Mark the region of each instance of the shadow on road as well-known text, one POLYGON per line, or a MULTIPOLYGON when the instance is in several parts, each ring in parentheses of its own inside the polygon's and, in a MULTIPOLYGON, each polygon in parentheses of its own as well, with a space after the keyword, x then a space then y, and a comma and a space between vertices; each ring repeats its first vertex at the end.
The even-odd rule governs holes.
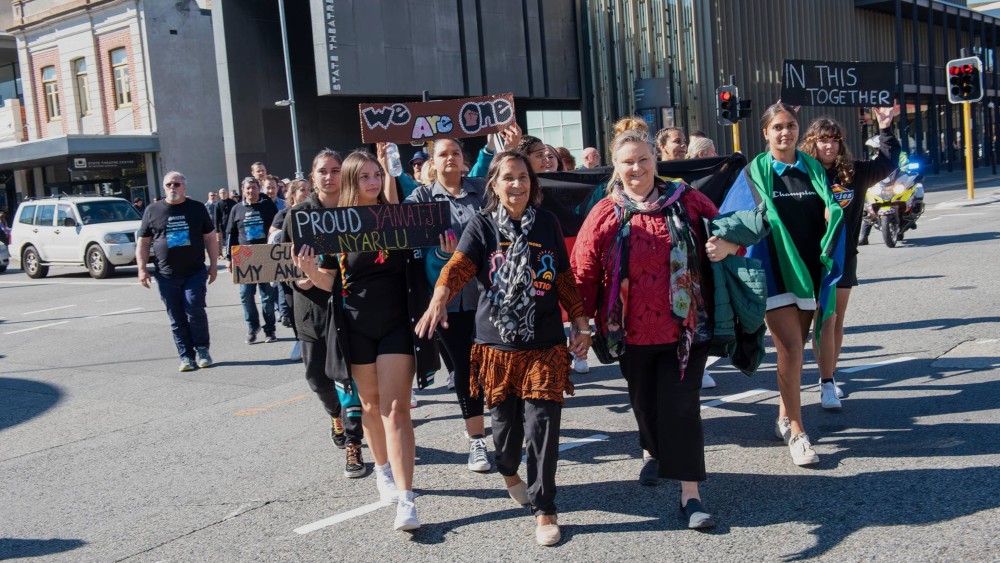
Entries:
POLYGON ((78 539, 62 539, 56 538, 48 539, 0 538, 0 560, 24 557, 36 557, 66 552, 84 546, 88 542, 78 539))
POLYGON ((923 276, 900 276, 859 280, 859 285, 866 285, 886 282, 905 281, 909 281, 927 279, 931 279, 944 278, 944 275, 927 275, 923 276))
POLYGON ((906 246, 918 247, 933 246, 939 246, 949 244, 958 244, 988 241, 994 241, 1000 238, 1000 232, 981 232, 979 233, 970 233, 958 235, 943 235, 924 237, 917 235, 912 238, 907 237, 903 242, 906 246))
POLYGON ((914 320, 909 320, 904 322, 879 324, 861 325, 845 327, 845 333, 850 334, 893 331, 898 330, 911 330, 925 328, 929 328, 941 330, 970 325, 996 323, 1000 322, 1000 316, 992 316, 990 317, 955 318, 945 318, 914 320))
POLYGON ((4 401, 3 406, 0 410, 0 431, 25 422, 51 409, 61 400, 63 393, 56 387, 45 383, 24 379, 4 378, 0 376, 0 388, 9 399, 4 401))

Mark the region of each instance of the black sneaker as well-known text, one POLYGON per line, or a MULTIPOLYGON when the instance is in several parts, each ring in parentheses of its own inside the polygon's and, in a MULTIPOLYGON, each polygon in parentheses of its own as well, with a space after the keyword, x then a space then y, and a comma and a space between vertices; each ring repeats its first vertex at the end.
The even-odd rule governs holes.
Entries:
POLYGON ((346 461, 344 475, 349 478, 356 478, 364 476, 365 472, 365 468, 360 445, 352 443, 347 445, 346 450, 346 461))
POLYGON ((247 335, 245 342, 248 344, 254 344, 257 340, 257 336, 260 331, 259 327, 258 329, 254 329, 248 330, 247 335))
POLYGON ((293 323, 293 319, 289 316, 285 316, 281 318, 281 325, 287 328, 291 328, 293 323))
POLYGON ((716 526, 716 523, 711 514, 707 513, 698 499, 689 499, 686 505, 680 505, 681 518, 687 520, 689 529, 708 529, 716 526))
POLYGON ((276 335, 272 332, 265 332, 265 338, 264 342, 267 343, 272 343, 277 342, 277 340, 276 335))
POLYGON ((331 417, 331 437, 336 447, 343 450, 346 446, 346 441, 347 439, 344 425, 339 417, 331 417))
POLYGON ((659 467, 658 460, 650 457, 644 459, 642 468, 639 477, 639 483, 644 486, 656 486, 660 483, 659 472, 659 467))

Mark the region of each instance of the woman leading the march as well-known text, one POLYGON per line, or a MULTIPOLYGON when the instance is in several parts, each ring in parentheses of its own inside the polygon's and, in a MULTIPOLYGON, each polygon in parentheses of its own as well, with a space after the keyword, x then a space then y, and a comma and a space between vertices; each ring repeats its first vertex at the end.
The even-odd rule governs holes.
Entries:
MULTIPOLYGON (((450 259, 463 232, 482 208, 484 199, 484 180, 477 178, 462 178, 463 151, 460 145, 453 139, 439 139, 434 143, 430 162, 424 165, 434 167, 436 180, 432 184, 418 187, 406 198, 405 203, 448 202, 451 216, 451 231, 442 235, 440 247, 429 252, 427 259, 428 278, 431 283, 436 283, 441 269, 450 259)), ((448 303, 448 327, 439 327, 437 332, 454 374, 455 391, 469 438, 468 470, 480 472, 490 471, 491 466, 487 453, 484 422, 484 406, 482 394, 473 399, 470 393, 470 357, 476 331, 476 312, 479 301, 478 281, 472 279, 462 288, 459 296, 448 303)))
MULTIPOLYGON (((439 365, 433 341, 414 339, 412 322, 426 307, 429 295, 423 261, 418 251, 404 250, 345 253, 327 256, 318 265, 312 248, 304 244, 298 254, 298 266, 317 287, 332 292, 327 332, 327 369, 335 381, 345 409, 355 394, 360 400, 364 433, 375 461, 376 484, 383 501, 397 501, 395 524, 397 530, 419 529, 412 484, 415 455, 414 433, 408 406, 415 368, 418 373, 418 385, 422 388, 431 383, 439 365)), ((343 161, 339 207, 385 204, 387 199, 383 191, 395 186, 384 182, 385 173, 375 156, 357 150, 343 161)))
POLYGON ((872 108, 879 125, 879 153, 873 161, 854 160, 845 140, 844 128, 832 118, 820 118, 813 121, 805 133, 799 150, 819 160, 825 170, 835 198, 844 210, 846 240, 843 276, 837 284, 835 327, 825 326, 826 336, 823 340, 819 362, 821 406, 825 409, 840 409, 842 393, 834 378, 844 336, 844 320, 852 288, 858 285, 857 270, 858 244, 867 189, 890 174, 897 167, 901 150, 900 141, 891 133, 894 107, 872 108))
POLYGON ((715 218, 718 210, 706 196, 682 183, 668 182, 656 177, 656 159, 646 130, 625 128, 610 145, 614 170, 608 185, 609 196, 596 203, 584 222, 573 250, 573 265, 587 315, 594 314, 598 344, 620 360, 620 368, 628 386, 629 397, 638 426, 641 445, 646 453, 643 473, 681 481, 680 508, 690 528, 709 528, 716 524, 700 503, 699 482, 706 480, 703 432, 700 415, 700 387, 712 331, 705 299, 701 267, 705 262, 706 237, 703 220, 715 218))
POLYGON ((569 352, 584 353, 591 343, 590 332, 570 266, 562 231, 554 215, 539 208, 542 191, 526 155, 515 151, 504 151, 496 156, 488 172, 483 211, 468 224, 450 260, 442 270, 430 305, 417 325, 417 336, 430 336, 438 325, 449 327, 447 303, 474 279, 485 289, 480 294, 476 320, 476 342, 472 350, 471 372, 475 374, 491 413, 497 466, 514 501, 530 505, 536 520, 536 541, 542 545, 554 545, 560 538, 554 501, 559 429, 564 392, 571 393, 569 352), (566 308, 572 321, 568 348, 559 304, 566 308), (527 454, 527 486, 518 475, 523 443, 527 454))
MULTIPOLYGON (((827 173, 821 164, 809 155, 796 150, 799 134, 799 123, 793 106, 779 102, 766 109, 760 124, 770 149, 753 159, 740 175, 724 201, 720 212, 765 207, 770 234, 758 243, 747 248, 747 257, 761 260, 767 283, 766 323, 774 340, 777 353, 777 372, 780 397, 775 432, 788 446, 793 462, 799 466, 818 463, 819 459, 804 428, 801 409, 801 380, 804 350, 811 324, 815 319, 814 342, 822 342, 822 324, 834 313, 836 295, 834 288, 842 273, 844 245, 843 212, 828 184, 827 173)), ((718 252, 729 255, 737 249, 726 243, 718 252)))

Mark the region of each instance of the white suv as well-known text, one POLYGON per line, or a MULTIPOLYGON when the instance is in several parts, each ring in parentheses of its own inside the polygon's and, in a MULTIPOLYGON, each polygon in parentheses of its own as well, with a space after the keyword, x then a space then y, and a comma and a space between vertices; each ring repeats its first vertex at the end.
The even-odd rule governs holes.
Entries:
POLYGON ((129 201, 113 197, 83 197, 65 196, 23 201, 17 211, 11 232, 10 254, 31 278, 42 278, 47 275, 50 265, 86 266, 93 278, 102 279, 112 275, 116 266, 135 265, 135 237, 141 221, 141 215, 129 201))

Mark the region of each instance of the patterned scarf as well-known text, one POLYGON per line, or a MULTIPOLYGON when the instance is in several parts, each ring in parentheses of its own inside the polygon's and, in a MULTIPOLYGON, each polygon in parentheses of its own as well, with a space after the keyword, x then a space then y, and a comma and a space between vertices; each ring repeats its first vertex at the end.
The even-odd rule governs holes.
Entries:
POLYGON ((664 182, 658 179, 654 188, 661 195, 654 201, 636 202, 625 194, 620 179, 613 184, 611 197, 615 204, 614 210, 619 223, 619 228, 610 248, 606 266, 612 274, 606 321, 607 348, 613 357, 620 357, 625 351, 625 303, 621 288, 628 275, 630 222, 636 213, 649 215, 663 213, 672 243, 669 259, 671 314, 682 324, 678 347, 681 380, 684 376, 692 345, 696 339, 708 340, 708 318, 700 288, 700 274, 697 241, 688 223, 688 216, 678 200, 688 187, 685 183, 664 182))
POLYGON ((490 319, 498 329, 501 339, 505 342, 512 342, 519 337, 523 341, 530 341, 534 338, 535 310, 533 283, 534 273, 530 264, 530 251, 527 239, 535 221, 536 210, 528 205, 522 217, 519 232, 515 229, 513 221, 505 208, 501 205, 490 214, 501 235, 511 242, 504 255, 504 261, 493 277, 492 284, 488 296, 490 303, 490 319))

